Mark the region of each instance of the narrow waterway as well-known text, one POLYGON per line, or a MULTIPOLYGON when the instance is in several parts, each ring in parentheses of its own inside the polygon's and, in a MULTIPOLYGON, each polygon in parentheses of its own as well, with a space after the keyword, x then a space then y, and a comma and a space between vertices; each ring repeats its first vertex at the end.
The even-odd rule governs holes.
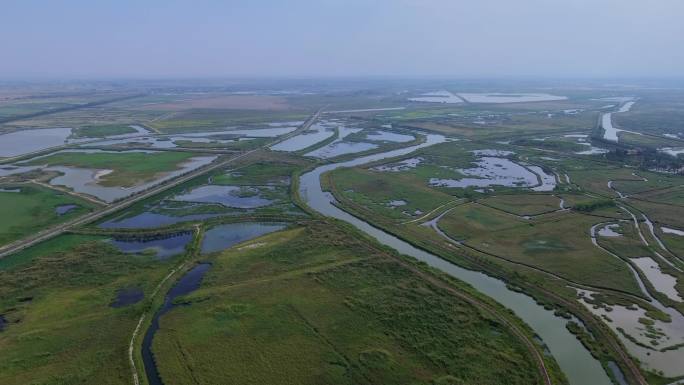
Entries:
POLYGON ((196 266, 185 274, 169 291, 166 296, 163 305, 154 315, 150 326, 147 330, 144 337, 142 347, 142 357, 146 375, 149 385, 163 385, 152 351, 152 343, 157 330, 159 329, 159 318, 178 305, 174 304, 174 300, 178 297, 186 295, 199 288, 199 287, 204 276, 211 265, 208 263, 203 263, 196 266))
POLYGON ((390 158, 410 153, 418 149, 444 142, 446 138, 440 135, 429 134, 425 143, 418 145, 383 153, 366 156, 345 162, 323 165, 301 176, 299 192, 303 200, 314 210, 324 215, 334 217, 349 223, 384 244, 393 248, 403 254, 411 256, 454 277, 466 282, 485 294, 511 309, 541 337, 572 385, 610 385, 611 382, 600 364, 566 328, 567 320, 557 316, 536 303, 531 297, 508 289, 503 281, 478 272, 464 269, 423 250, 419 249, 400 239, 368 224, 333 205, 334 199, 330 193, 323 192, 320 182, 320 176, 325 172, 340 168, 357 166, 378 160, 390 158))

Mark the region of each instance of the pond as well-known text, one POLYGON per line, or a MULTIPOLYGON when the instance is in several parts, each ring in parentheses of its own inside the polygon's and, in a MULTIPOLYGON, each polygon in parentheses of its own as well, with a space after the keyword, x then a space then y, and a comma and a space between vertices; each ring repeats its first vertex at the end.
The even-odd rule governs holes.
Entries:
POLYGON ((107 170, 82 168, 66 166, 56 166, 44 167, 43 170, 50 171, 56 171, 62 174, 49 181, 50 185, 63 186, 71 189, 76 192, 87 194, 109 203, 142 191, 150 187, 206 165, 212 162, 217 156, 195 156, 178 165, 176 170, 165 173, 154 181, 143 183, 127 188, 116 186, 109 187, 98 184, 99 178, 111 171, 107 170))
POLYGON ((660 267, 656 261, 649 257, 642 257, 640 258, 632 258, 631 260, 643 273, 656 290, 664 294, 673 301, 681 302, 683 301, 676 288, 677 278, 671 275, 663 273, 660 268, 660 267))
POLYGON ((110 304, 110 307, 118 308, 134 304, 139 302, 144 298, 144 294, 141 289, 136 287, 128 288, 119 289, 116 296, 115 300, 110 304))
POLYGON ((457 171, 466 176, 472 176, 472 178, 448 179, 430 178, 429 184, 433 186, 455 188, 480 187, 500 186, 511 187, 528 187, 538 185, 538 180, 536 175, 528 169, 508 159, 495 157, 483 156, 477 160, 476 167, 465 169, 458 169, 457 171))
POLYGON ((415 168, 425 160, 421 157, 415 157, 413 158, 405 159, 397 162, 385 164, 377 166, 370 168, 374 171, 385 172, 397 172, 406 171, 415 168))
POLYGON ((191 232, 186 232, 162 238, 137 240, 135 239, 114 239, 109 242, 121 251, 125 253, 130 253, 153 252, 158 260, 163 260, 175 255, 183 253, 187 244, 192 240, 193 236, 191 232))
POLYGON ((64 215, 73 210, 79 207, 78 205, 74 204, 63 204, 65 205, 60 205, 56 207, 55 208, 55 212, 58 216, 64 215))
POLYGON ((408 101, 419 102, 433 103, 456 104, 464 102, 462 98, 448 91, 440 91, 430 92, 422 94, 418 97, 409 98, 408 101))
POLYGON ((194 188, 189 192, 175 196, 173 200, 204 203, 217 203, 227 207, 236 208, 256 208, 271 205, 273 201, 262 197, 259 190, 253 187, 222 185, 207 185, 194 188))
POLYGON ((370 150, 378 148, 378 145, 364 142, 353 142, 341 141, 339 142, 334 142, 305 154, 307 156, 325 159, 331 158, 345 154, 356 153, 370 150))
POLYGON ((302 150, 313 145, 329 138, 335 134, 334 128, 329 126, 329 125, 316 123, 310 129, 300 134, 276 144, 270 148, 277 151, 285 151, 289 152, 302 150))
POLYGON ((503 93, 459 93, 460 96, 470 103, 511 103, 532 102, 551 101, 566 100, 568 97, 554 95, 543 93, 513 93, 509 94, 503 93))
POLYGON ((246 223, 231 223, 217 226, 210 229, 206 232, 202 241, 201 250, 203 254, 211 253, 229 248, 236 244, 273 232, 284 229, 286 225, 282 223, 261 223, 250 222, 246 223))
POLYGON ((366 139, 372 141, 383 141, 401 143, 409 142, 415 139, 415 137, 411 135, 403 134, 396 133, 387 131, 374 131, 366 135, 366 139))
POLYGON ((120 228, 121 229, 146 229, 167 226, 178 223, 192 221, 199 221, 219 216, 222 214, 194 214, 182 216, 174 216, 149 212, 143 212, 143 213, 132 216, 123 215, 106 221, 98 225, 99 228, 112 229, 120 228))
POLYGON ((46 129, 37 129, 23 130, 0 135, 0 157, 13 157, 45 149, 63 145, 67 143, 67 139, 71 134, 71 128, 50 128, 46 129))

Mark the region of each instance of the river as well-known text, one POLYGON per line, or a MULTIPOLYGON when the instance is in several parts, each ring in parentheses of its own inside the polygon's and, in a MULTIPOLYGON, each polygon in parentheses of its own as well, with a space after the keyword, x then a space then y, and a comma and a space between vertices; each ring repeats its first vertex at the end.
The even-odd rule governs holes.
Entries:
POLYGON ((320 177, 323 173, 339 168, 356 166, 379 160, 408 154, 418 149, 445 142, 446 137, 429 133, 425 142, 417 145, 387 152, 365 156, 344 162, 323 165, 301 176, 299 190, 300 196, 312 209, 324 215, 337 218, 349 223, 384 244, 393 248, 402 254, 411 256, 425 263, 469 284, 513 311, 520 318, 528 324, 543 340, 572 385, 610 385, 611 382, 601 365, 566 327, 568 320, 554 315, 552 311, 546 310, 527 295, 509 290, 504 282, 480 272, 465 269, 418 248, 355 217, 333 205, 334 199, 331 194, 323 191, 320 182, 320 177))

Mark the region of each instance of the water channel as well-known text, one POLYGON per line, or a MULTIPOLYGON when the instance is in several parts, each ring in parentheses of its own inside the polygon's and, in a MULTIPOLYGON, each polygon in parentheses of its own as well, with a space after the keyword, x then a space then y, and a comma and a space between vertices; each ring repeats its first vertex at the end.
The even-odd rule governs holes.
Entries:
POLYGON ((418 145, 392 151, 360 157, 350 161, 323 165, 301 176, 299 192, 303 200, 314 210, 324 215, 334 217, 349 223, 371 236, 383 244, 391 247, 403 254, 411 256, 469 284, 513 311, 519 317, 534 329, 535 333, 541 337, 572 385, 607 385, 612 383, 598 360, 593 358, 589 352, 566 328, 567 320, 556 316, 550 311, 537 304, 531 297, 508 289, 504 282, 480 272, 465 269, 418 248, 369 224, 336 207, 333 203, 334 199, 331 194, 323 191, 319 180, 323 173, 339 168, 356 166, 379 160, 405 155, 421 148, 444 142, 446 138, 440 135, 429 134, 426 141, 418 145))

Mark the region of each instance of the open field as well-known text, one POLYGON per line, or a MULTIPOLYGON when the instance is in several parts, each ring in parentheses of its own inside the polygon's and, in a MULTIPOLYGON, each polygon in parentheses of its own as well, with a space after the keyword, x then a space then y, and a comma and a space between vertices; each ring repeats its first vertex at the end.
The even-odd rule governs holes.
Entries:
POLYGON ((0 245, 6 244, 61 222, 65 222, 91 210, 95 206, 87 201, 34 184, 23 184, 19 185, 0 185, 0 211, 2 215, 0 222, 0 245), (59 207, 69 208, 63 215, 59 213, 59 207), (70 207, 67 205, 75 205, 70 207))
POLYGON ((99 138, 109 136, 127 134, 136 132, 136 130, 128 125, 116 124, 112 124, 108 125, 104 125, 86 126, 80 127, 74 131, 73 136, 78 137, 99 138))
POLYGON ((151 257, 123 254, 99 241, 81 237, 67 242, 72 246, 64 248, 60 241, 36 251, 33 262, 6 270, 0 271, 0 311, 8 323, 0 335, 0 381, 4 384, 53 383, 73 383, 96 382, 102 384, 126 384, 130 382, 128 361, 126 355, 131 332, 146 301, 118 308, 110 307, 120 289, 134 287, 149 295, 169 267, 151 257))
POLYGON ((363 245, 324 226, 314 229, 296 229, 263 237, 211 259, 212 266, 200 289, 185 299, 190 305, 170 312, 161 320, 162 328, 153 349, 165 384, 186 383, 190 381, 213 383, 229 377, 242 384, 354 384, 424 382, 453 383, 477 381, 482 384, 527 384, 534 382, 535 372, 523 348, 503 326, 474 307, 421 280, 393 261, 364 249, 363 245), (467 348, 477 342, 478 349, 467 348))
POLYGON ((171 102, 151 103, 144 105, 138 108, 149 110, 160 111, 181 111, 195 109, 224 109, 247 110, 285 110, 289 108, 287 100, 281 97, 256 95, 227 95, 223 96, 219 96, 200 98, 191 98, 184 100, 171 102))
MULTIPOLYGON (((670 385, 684 370, 662 357, 680 353, 677 316, 684 308, 676 296, 684 290, 684 204, 683 160, 656 149, 681 146, 677 109, 684 101, 675 91, 578 87, 546 88, 429 82, 337 84, 299 83, 280 89, 271 83, 252 87, 230 83, 155 83, 132 90, 120 84, 103 93, 44 96, 32 91, 0 93, 0 117, 28 115, 0 124, 0 133, 35 128, 73 128, 71 139, 101 138, 146 130, 132 139, 68 143, 4 161, 0 208, 0 245, 23 238, 96 209, 111 209, 88 225, 69 226, 69 232, 0 259, 0 383, 132 383, 127 348, 140 316, 146 314, 131 351, 141 383, 150 372, 140 360, 144 333, 167 294, 198 261, 212 264, 198 289, 173 300, 174 307, 160 317, 160 327, 151 346, 164 384, 182 383, 301 384, 541 384, 538 352, 554 384, 566 382, 556 363, 573 362, 554 342, 555 333, 567 333, 578 357, 585 353, 597 377, 626 377, 628 384, 670 385), (301 176, 318 167, 327 167, 366 156, 368 162, 322 174, 321 183, 336 199, 336 206, 420 251, 402 251, 422 261, 419 252, 433 253, 432 269, 394 254, 341 222, 325 220, 300 187, 312 185, 301 176), (41 185, 61 176, 56 169, 14 174, 14 167, 31 164, 84 170, 90 185, 124 192, 173 175, 200 155, 213 165, 125 206, 83 190, 41 185), (511 103, 428 103, 409 100, 437 90, 468 94, 544 93, 567 96, 566 100, 511 103), (251 230, 255 224, 286 223, 288 228, 215 253, 200 254, 198 246, 208 236, 229 239, 251 230), (111 246, 111 238, 135 244, 173 242, 179 232, 194 240, 167 260, 158 260, 153 247, 126 254, 111 246), (306 140, 289 150, 268 145, 277 139, 263 129, 304 137, 305 121, 321 107, 324 111, 312 123, 323 125, 325 139, 306 140), (619 132, 619 143, 604 140, 597 122, 601 114, 618 110, 624 97, 637 97, 633 110, 615 115, 615 127, 644 134, 619 132), (141 289, 143 301, 119 308, 109 307, 122 289, 141 289), (531 301, 510 301, 469 278, 471 274, 496 283, 504 293, 531 301), (551 317, 542 326, 522 315, 531 314, 528 305, 551 317), (149 298, 156 285, 177 266, 182 266, 160 289, 154 299, 149 298), (500 300, 534 330, 472 287, 500 300), (363 150, 338 154, 329 147, 337 143, 363 150), (629 338, 660 344, 638 350, 629 338), (60 217, 54 208, 70 204, 78 206, 60 217), (617 330, 628 317, 636 328, 617 330), (584 289, 595 293, 590 299, 577 297, 584 289), (309 151, 325 146, 324 157, 309 151)), ((578 371, 566 370, 569 380, 578 371)))

